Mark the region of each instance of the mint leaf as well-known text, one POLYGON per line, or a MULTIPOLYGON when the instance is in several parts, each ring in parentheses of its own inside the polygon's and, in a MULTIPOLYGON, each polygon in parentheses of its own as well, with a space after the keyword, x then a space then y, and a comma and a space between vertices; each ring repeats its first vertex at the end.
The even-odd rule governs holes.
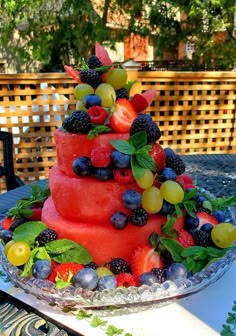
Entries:
POLYGON ((182 212, 180 204, 176 204, 174 205, 175 209, 175 210, 177 217, 181 217, 182 216, 182 212))
POLYGON ((152 146, 150 145, 146 145, 136 151, 136 154, 148 154, 151 155, 149 153, 152 148, 152 146))
POLYGON ((160 237, 160 241, 163 246, 168 250, 171 255, 173 260, 177 262, 182 262, 183 259, 182 255, 181 255, 184 249, 181 245, 181 244, 176 241, 175 239, 169 238, 160 237))
POLYGON ((109 133, 111 130, 112 129, 107 126, 103 125, 97 125, 99 126, 95 126, 89 131, 88 135, 88 139, 91 140, 96 136, 103 133, 109 133))
POLYGON ((128 141, 130 145, 132 145, 136 150, 146 145, 147 143, 147 136, 146 131, 141 131, 139 132, 138 132, 131 136, 128 141))
POLYGON ((167 219, 166 224, 162 226, 161 231, 166 235, 172 234, 174 231, 174 225, 176 221, 176 218, 172 215, 167 215, 167 219))
POLYGON ((78 245, 74 248, 66 251, 62 253, 57 255, 48 253, 53 257, 53 259, 59 263, 72 262, 73 262, 81 264, 88 264, 92 259, 87 249, 85 249, 82 245, 76 244, 78 245))
POLYGON ((206 256, 207 255, 206 248, 202 246, 191 246, 186 248, 181 252, 181 256, 185 258, 194 256, 199 255, 197 254, 204 252, 206 256))
POLYGON ((76 248, 78 244, 75 242, 71 240, 67 239, 60 239, 49 242, 45 245, 46 249, 49 254, 58 254, 63 253, 71 249, 76 248))
POLYGON ((31 221, 24 223, 19 226, 14 230, 13 235, 13 239, 15 242, 22 241, 23 241, 29 244, 30 247, 33 247, 35 242, 36 237, 38 236, 40 232, 47 228, 45 224, 43 222, 37 221, 31 221))
POLYGON ((156 170, 156 164, 154 160, 151 156, 152 155, 146 154, 136 154, 136 159, 139 165, 144 168, 147 169, 151 170, 155 172, 156 170))
POLYGON ((214 212, 218 210, 222 210, 229 207, 234 206, 236 205, 236 195, 232 196, 224 196, 217 198, 215 198, 211 196, 207 193, 202 194, 204 195, 211 204, 212 212, 214 212))
POLYGON ((129 82, 125 84, 125 87, 128 91, 129 92, 134 84, 138 82, 139 81, 135 80, 133 81, 129 81, 129 82))
POLYGON ((143 176, 145 172, 145 168, 141 167, 138 163, 135 157, 135 156, 132 155, 131 158, 131 166, 133 175, 135 179, 136 180, 137 180, 143 176))
POLYGON ((95 69, 98 73, 103 74, 107 72, 111 67, 112 66, 103 66, 99 67, 95 68, 95 69))
POLYGON ((51 259, 46 250, 45 247, 36 247, 31 251, 29 260, 28 261, 24 266, 24 269, 22 273, 21 274, 22 277, 26 277, 31 275, 32 267, 35 262, 35 261, 40 259, 43 260, 48 260, 50 263, 51 259))
POLYGON ((111 140, 110 142, 113 147, 120 152, 124 154, 128 154, 131 155, 135 153, 135 147, 132 146, 128 141, 124 140, 111 140))

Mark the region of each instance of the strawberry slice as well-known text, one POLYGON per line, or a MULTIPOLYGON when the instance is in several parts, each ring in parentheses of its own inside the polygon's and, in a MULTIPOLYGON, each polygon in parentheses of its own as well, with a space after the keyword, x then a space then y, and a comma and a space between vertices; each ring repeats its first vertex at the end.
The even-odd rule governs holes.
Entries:
POLYGON ((65 262, 54 267, 54 268, 48 279, 49 280, 55 283, 56 281, 60 279, 62 281, 66 283, 70 283, 74 274, 75 274, 79 271, 84 268, 84 265, 72 262, 65 262))
POLYGON ((160 144, 158 143, 154 143, 151 150, 149 154, 151 155, 154 160, 156 164, 157 172, 159 173, 165 168, 166 164, 166 154, 164 150, 160 144))
POLYGON ((81 83, 82 83, 79 76, 79 71, 74 69, 71 67, 67 65, 64 65, 64 68, 67 73, 74 79, 75 79, 76 82, 80 84, 81 83))
POLYGON ((154 268, 163 268, 164 264, 159 252, 156 252, 155 249, 147 245, 143 245, 145 246, 139 247, 137 248, 134 253, 131 262, 131 267, 133 276, 136 277, 140 276, 141 274, 145 272, 149 272, 154 268))
POLYGON ((15 221, 15 218, 10 217, 6 217, 2 219, 1 224, 1 225, 4 230, 8 230, 13 222, 15 221))
POLYGON ((129 133, 130 128, 133 121, 137 116, 137 113, 130 102, 125 98, 120 98, 122 99, 117 100, 116 104, 115 109, 110 118, 110 126, 115 132, 122 133, 129 133))
POLYGON ((199 228, 203 225, 207 223, 209 223, 215 226, 215 225, 219 224, 218 220, 212 215, 209 214, 203 211, 199 211, 201 212, 197 212, 196 215, 199 219, 199 224, 198 228, 199 228))

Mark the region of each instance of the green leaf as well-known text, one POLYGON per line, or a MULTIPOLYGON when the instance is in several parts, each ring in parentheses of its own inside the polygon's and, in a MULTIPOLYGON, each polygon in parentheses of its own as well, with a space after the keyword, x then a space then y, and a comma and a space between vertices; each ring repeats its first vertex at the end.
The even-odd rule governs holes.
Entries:
POLYGON ((173 233, 174 232, 173 228, 174 228, 175 221, 176 223, 176 218, 172 215, 167 215, 167 219, 166 224, 162 226, 161 230, 163 234, 168 235, 173 233))
POLYGON ((182 216, 182 212, 180 204, 176 204, 174 205, 175 209, 175 210, 177 217, 181 217, 182 216))
POLYGON ((154 160, 151 155, 147 154, 136 154, 136 160, 140 166, 146 169, 147 169, 151 170, 155 172, 156 170, 156 164, 154 160))
POLYGON ((207 251, 205 247, 201 246, 191 246, 189 247, 188 247, 182 250, 181 255, 181 257, 185 258, 188 257, 192 257, 198 255, 198 254, 203 252, 207 257, 207 251))
POLYGON ((98 73, 103 74, 107 72, 111 67, 112 66, 102 66, 94 69, 98 72, 98 73))
POLYGON ((71 249, 77 248, 78 244, 75 242, 71 240, 67 239, 60 239, 49 242, 45 245, 46 249, 49 254, 60 254, 65 252, 71 249))
POLYGON ((76 317, 79 321, 80 320, 88 318, 90 318, 94 315, 92 314, 87 311, 83 310, 80 310, 76 312, 76 317))
POLYGON ((136 154, 149 154, 150 151, 152 147, 151 145, 146 145, 142 147, 141 148, 136 150, 136 154))
POLYGON ((128 91, 129 92, 134 84, 138 82, 138 80, 133 80, 135 81, 130 81, 124 85, 126 86, 125 87, 128 91))
POLYGON ((176 241, 175 239, 169 238, 160 237, 160 241, 163 246, 168 250, 171 255, 173 260, 177 262, 182 262, 183 259, 182 255, 181 255, 184 249, 181 245, 181 244, 176 241))
POLYGON ((93 316, 93 317, 90 323, 90 326, 95 328, 101 326, 106 326, 108 322, 104 320, 103 320, 97 316, 93 316))
POLYGON ((107 336, 111 336, 122 335, 123 331, 123 329, 118 328, 112 325, 109 325, 107 329, 106 334, 107 336))
POLYGON ((131 158, 131 166, 133 175, 135 179, 136 180, 137 180, 143 176, 145 172, 145 168, 141 167, 138 163, 135 156, 132 155, 131 158))
POLYGON ((111 140, 110 142, 113 147, 120 152, 124 154, 128 154, 131 155, 135 153, 135 149, 128 141, 124 140, 111 140))
POLYGON ((13 235, 13 240, 17 242, 19 241, 23 241, 29 244, 30 247, 33 247, 35 242, 36 237, 38 236, 40 232, 47 228, 45 224, 43 222, 37 221, 31 221, 24 223, 19 226, 14 230, 13 235))
POLYGON ((81 264, 87 264, 92 261, 91 255, 89 254, 88 250, 83 247, 83 246, 78 244, 77 247, 66 251, 62 253, 57 255, 48 253, 54 258, 53 259, 59 263, 69 262, 73 262, 81 264))
POLYGON ((98 136, 100 134, 105 133, 109 133, 111 130, 111 128, 104 125, 97 125, 99 126, 95 126, 89 131, 88 135, 88 139, 91 140, 96 136, 98 136))
POLYGON ((146 131, 141 131, 139 132, 138 132, 131 136, 128 141, 131 146, 133 146, 136 150, 146 145, 147 143, 147 136, 146 131))

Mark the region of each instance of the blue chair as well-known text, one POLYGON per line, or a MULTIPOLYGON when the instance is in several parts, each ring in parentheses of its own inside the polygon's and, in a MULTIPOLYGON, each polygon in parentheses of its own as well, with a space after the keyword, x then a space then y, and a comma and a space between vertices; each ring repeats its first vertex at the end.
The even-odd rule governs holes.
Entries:
POLYGON ((0 131, 0 141, 3 142, 3 165, 4 166, 0 165, 0 178, 4 176, 5 176, 6 182, 6 187, 8 191, 16 188, 20 186, 24 185, 24 183, 14 172, 13 150, 13 137, 11 133, 10 132, 0 131))

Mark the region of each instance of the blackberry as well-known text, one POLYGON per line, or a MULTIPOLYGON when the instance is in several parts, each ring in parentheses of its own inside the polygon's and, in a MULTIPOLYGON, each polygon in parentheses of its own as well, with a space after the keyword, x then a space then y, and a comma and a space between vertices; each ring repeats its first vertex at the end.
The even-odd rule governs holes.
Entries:
POLYGON ((86 263, 85 268, 93 268, 91 269, 95 270, 99 267, 98 266, 95 262, 91 262, 87 264, 86 263))
POLYGON ((51 229, 48 229, 48 228, 44 230, 36 237, 35 242, 37 246, 43 246, 48 243, 57 239, 57 232, 51 229))
POLYGON ((151 273, 153 273, 157 278, 159 284, 160 282, 160 284, 166 281, 167 279, 165 274, 165 270, 162 268, 152 268, 151 273))
POLYGON ((148 214, 146 210, 142 208, 136 208, 131 211, 130 220, 133 224, 139 227, 140 227, 144 226, 147 222, 149 218, 148 214))
POLYGON ((123 98, 129 99, 129 94, 127 89, 125 88, 122 88, 118 89, 114 92, 116 92, 116 100, 123 98))
POLYGON ((167 156, 166 159, 166 167, 172 168, 178 176, 184 173, 185 171, 185 164, 181 158, 178 154, 173 154, 175 155, 167 156))
POLYGON ((99 59, 96 55, 91 55, 87 60, 87 64, 91 70, 92 69, 93 69, 101 67, 103 65, 99 59))
POLYGON ((196 245, 205 247, 212 246, 212 241, 210 232, 208 232, 201 230, 195 230, 192 234, 194 241, 196 245))
POLYGON ((147 139, 148 143, 153 143, 160 139, 161 135, 161 132, 159 128, 155 122, 151 119, 150 115, 144 114, 139 114, 138 117, 135 118, 131 126, 130 130, 130 134, 131 136, 141 131, 146 131, 147 135, 147 139))
POLYGON ((85 133, 87 134, 90 130, 92 126, 90 118, 87 112, 85 111, 80 110, 76 110, 68 117, 63 121, 62 126, 66 131, 73 133, 85 133))
POLYGON ((95 88, 102 83, 102 79, 100 74, 94 69, 89 69, 85 70, 81 70, 80 73, 80 78, 82 82, 90 85, 94 88, 95 88))
POLYGON ((129 265, 124 259, 120 258, 115 258, 111 260, 110 265, 110 269, 112 272, 112 273, 116 275, 122 273, 130 273, 130 267, 129 265))

